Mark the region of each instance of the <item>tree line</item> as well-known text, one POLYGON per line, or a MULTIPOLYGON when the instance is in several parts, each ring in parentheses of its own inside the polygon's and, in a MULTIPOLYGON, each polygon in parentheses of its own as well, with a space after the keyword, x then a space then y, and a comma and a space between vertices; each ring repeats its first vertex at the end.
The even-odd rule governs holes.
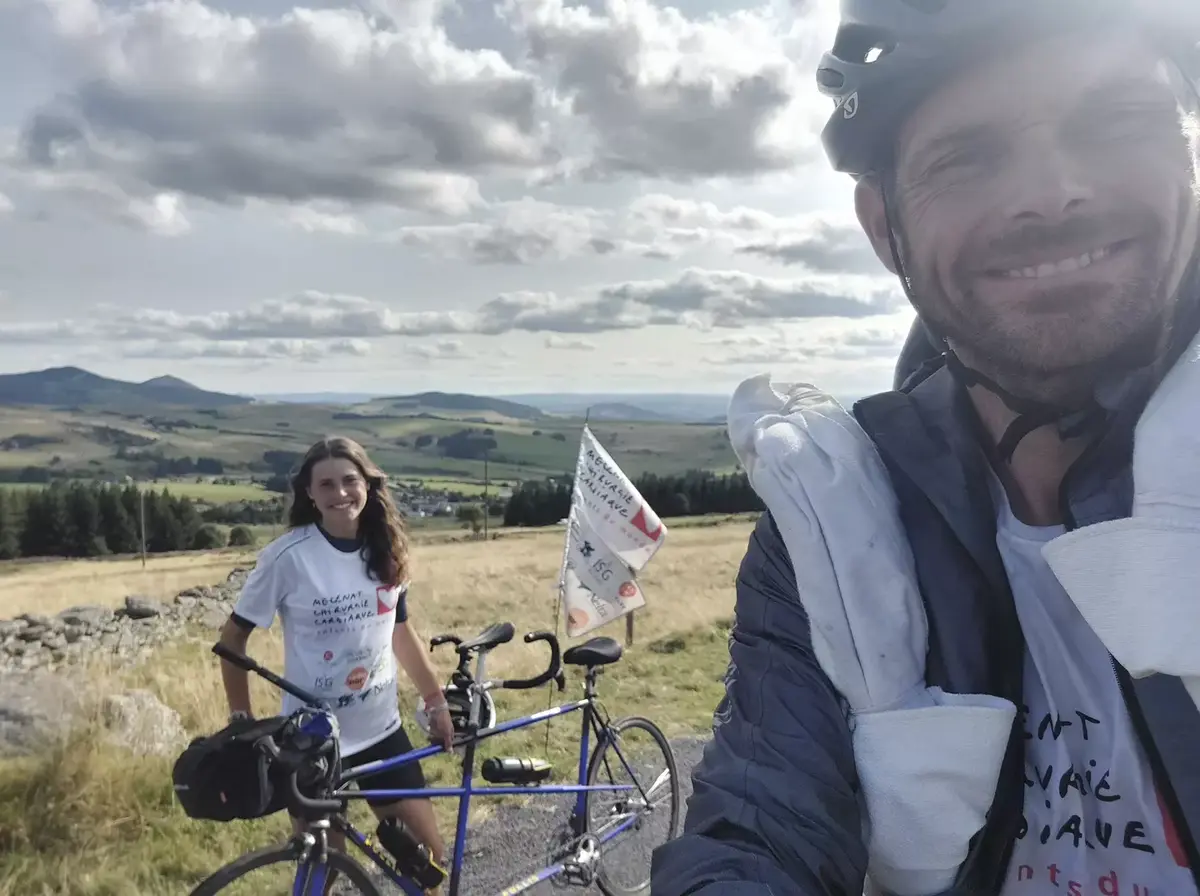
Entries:
POLYGON ((191 499, 171 495, 167 490, 141 492, 134 485, 118 486, 106 484, 57 481, 43 488, 22 490, 0 488, 0 559, 55 556, 79 558, 138 553, 141 549, 141 512, 144 505, 146 553, 213 549, 231 544, 253 544, 255 538, 247 527, 236 527, 227 538, 218 527, 205 521, 191 499))
MULTIPOLYGON (((646 474, 632 481, 639 493, 661 518, 710 514, 728 514, 763 511, 764 506, 743 472, 719 475, 708 471, 693 470, 681 475, 660 476, 655 474, 646 474)), ((509 526, 540 526, 551 525, 568 516, 574 477, 565 476, 561 478, 524 482, 515 487, 504 511, 504 525, 509 526)))

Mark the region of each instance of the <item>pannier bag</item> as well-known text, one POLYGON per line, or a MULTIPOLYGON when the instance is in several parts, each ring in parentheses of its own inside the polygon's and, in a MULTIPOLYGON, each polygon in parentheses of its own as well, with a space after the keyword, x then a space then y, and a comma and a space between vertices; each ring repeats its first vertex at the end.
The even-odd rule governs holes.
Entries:
POLYGON ((260 719, 238 719, 213 734, 193 739, 177 759, 173 767, 174 792, 184 811, 190 818, 216 821, 247 820, 267 816, 285 808, 288 794, 286 772, 254 746, 255 741, 267 734, 279 736, 290 721, 288 715, 260 719))

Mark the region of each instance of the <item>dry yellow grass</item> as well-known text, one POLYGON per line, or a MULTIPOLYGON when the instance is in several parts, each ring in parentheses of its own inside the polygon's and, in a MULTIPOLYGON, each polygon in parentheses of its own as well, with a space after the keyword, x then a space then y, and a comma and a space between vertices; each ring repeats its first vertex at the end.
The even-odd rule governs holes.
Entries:
MULTIPOLYGON (((96 723, 82 725, 53 752, 0 764, 0 894, 83 896, 154 896, 187 892, 204 875, 243 851, 281 838, 286 822, 279 817, 226 825, 190 822, 174 803, 169 778, 171 759, 139 759, 111 746, 96 723)), ((651 717, 671 735, 708 731, 727 658, 727 627, 733 604, 733 583, 751 526, 747 521, 717 526, 677 527, 641 579, 649 605, 637 615, 635 644, 601 682, 602 699, 614 717, 637 712, 651 717)), ((409 614, 423 638, 448 629, 469 635, 496 620, 510 620, 520 632, 555 627, 553 586, 561 557, 562 529, 485 542, 425 542, 417 545, 409 614)), ((225 708, 217 660, 209 653, 213 632, 197 632, 134 667, 93 664, 84 677, 89 693, 96 696, 137 687, 148 688, 179 713, 189 734, 209 733, 225 724, 225 708)), ((544 667, 545 650, 517 639, 493 652, 489 674, 525 676, 544 667)), ((546 753, 546 727, 539 726, 489 742, 488 754, 539 755, 546 753)), ((571 775, 576 721, 571 717, 551 727, 549 757, 561 775, 571 775)), ((507 718, 547 706, 547 691, 496 693, 500 716, 507 718)), ((248 651, 262 662, 282 672, 282 649, 276 631, 253 636, 248 651)), ((259 714, 275 710, 279 695, 270 685, 255 679, 252 692, 259 714)), ((425 765, 431 781, 455 781, 456 769, 443 756, 425 765)), ((400 701, 409 718, 416 694, 402 681, 400 701)), ((449 672, 448 653, 434 655, 440 671, 449 672)), ((565 698, 577 693, 579 677, 571 674, 565 698)), ((621 623, 598 633, 623 637, 621 623)), ((353 813, 355 820, 365 820, 365 810, 353 813)), ((452 810, 453 800, 438 804, 452 810)))
POLYGON ((171 597, 190 587, 221 582, 235 566, 253 563, 254 552, 229 551, 149 557, 143 570, 140 559, 82 560, 23 562, 0 565, 0 618, 10 618, 26 612, 53 615, 74 605, 118 606, 131 594, 160 599, 171 597))

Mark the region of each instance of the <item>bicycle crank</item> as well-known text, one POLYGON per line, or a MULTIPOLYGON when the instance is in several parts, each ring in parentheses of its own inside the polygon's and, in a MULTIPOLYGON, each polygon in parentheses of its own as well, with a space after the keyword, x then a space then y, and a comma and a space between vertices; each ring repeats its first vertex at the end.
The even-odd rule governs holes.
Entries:
POLYGON ((569 883, 580 886, 589 886, 595 879, 600 856, 600 844, 596 837, 590 834, 584 834, 579 840, 574 856, 565 863, 565 869, 562 877, 569 883))

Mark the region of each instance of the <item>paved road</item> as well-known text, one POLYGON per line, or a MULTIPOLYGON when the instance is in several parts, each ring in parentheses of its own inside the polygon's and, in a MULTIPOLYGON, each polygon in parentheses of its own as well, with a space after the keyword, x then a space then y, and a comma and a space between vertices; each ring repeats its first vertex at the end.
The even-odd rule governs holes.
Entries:
MULTIPOLYGON (((545 796, 533 800, 525 807, 503 806, 470 833, 460 896, 493 896, 524 873, 546 866, 545 853, 548 839, 569 814, 573 796, 565 795, 560 798, 545 796)), ((700 759, 705 741, 699 738, 672 741, 677 763, 680 786, 680 815, 681 823, 691 791, 691 769, 700 759)), ((649 858, 635 836, 633 842, 619 854, 640 871, 649 867, 649 858)), ((594 886, 585 890, 557 888, 547 882, 527 892, 533 896, 549 896, 554 893, 599 896, 600 890, 594 886)), ((395 887, 381 885, 381 892, 388 896, 398 893, 395 887)))

